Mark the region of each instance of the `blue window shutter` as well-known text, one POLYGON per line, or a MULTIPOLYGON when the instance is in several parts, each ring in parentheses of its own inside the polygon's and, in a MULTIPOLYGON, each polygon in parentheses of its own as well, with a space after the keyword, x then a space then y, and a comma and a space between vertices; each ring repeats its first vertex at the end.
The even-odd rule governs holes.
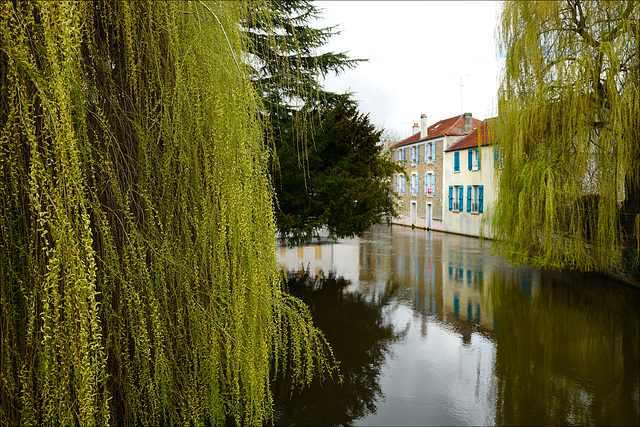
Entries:
POLYGON ((402 194, 405 194, 405 178, 406 177, 402 176, 401 181, 402 191, 401 189, 402 194))
POLYGON ((478 157, 478 170, 482 169, 481 168, 481 153, 480 149, 477 149, 478 157))
POLYGON ((468 152, 468 170, 472 170, 473 158, 473 149, 469 149, 468 152))
POLYGON ((463 209, 464 191, 464 187, 465 186, 461 185, 459 187, 459 204, 458 204, 460 212, 461 211, 463 211, 464 207, 463 209))
POLYGON ((459 164, 459 152, 457 151, 455 152, 454 153, 454 172, 459 172, 460 169, 459 164))
POLYGON ((416 174, 415 176, 415 180, 414 193, 417 195, 419 192, 419 175, 416 174))
POLYGON ((479 193, 478 196, 478 211, 479 213, 483 213, 483 185, 480 185, 478 188, 479 193))
POLYGON ((419 146, 416 146, 416 163, 419 163, 420 155, 420 149, 421 145, 417 145, 419 146))
POLYGON ((449 211, 452 211, 453 192, 453 186, 449 186, 449 211))
POLYGON ((434 163, 436 159, 436 141, 432 142, 432 156, 434 163))
POLYGON ((499 148, 498 146, 494 146, 494 168, 497 168, 498 164, 499 156, 499 148))
POLYGON ((431 175, 431 179, 432 195, 435 195, 436 191, 435 192, 436 184, 436 178, 435 173, 431 175))
POLYGON ((424 194, 427 195, 428 189, 428 178, 427 180, 428 175, 426 172, 424 175, 424 194))
POLYGON ((471 187, 469 184, 467 187, 467 212, 471 212, 471 201, 472 203, 471 196, 471 187))

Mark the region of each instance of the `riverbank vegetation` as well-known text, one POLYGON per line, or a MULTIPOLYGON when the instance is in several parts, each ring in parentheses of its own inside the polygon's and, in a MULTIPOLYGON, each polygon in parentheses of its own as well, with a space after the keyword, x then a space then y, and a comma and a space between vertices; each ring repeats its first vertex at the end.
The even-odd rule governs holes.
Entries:
POLYGON ((313 326, 307 306, 282 291, 282 276, 275 260, 273 191, 268 172, 260 103, 242 59, 248 47, 238 24, 260 9, 247 2, 168 2, 84 1, 76 2, 3 2, 0 6, 0 228, 0 423, 7 425, 129 425, 220 424, 230 419, 239 424, 261 424, 272 417, 271 381, 286 369, 295 388, 333 371, 333 358, 321 332, 313 326))
POLYGON ((625 269, 632 274, 637 268, 640 251, 640 1, 608 2, 569 0, 554 2, 504 2, 498 30, 498 47, 506 59, 498 96, 499 119, 498 124, 499 151, 504 166, 499 172, 499 195, 492 218, 496 247, 505 258, 517 264, 528 260, 535 266, 589 270, 625 269))

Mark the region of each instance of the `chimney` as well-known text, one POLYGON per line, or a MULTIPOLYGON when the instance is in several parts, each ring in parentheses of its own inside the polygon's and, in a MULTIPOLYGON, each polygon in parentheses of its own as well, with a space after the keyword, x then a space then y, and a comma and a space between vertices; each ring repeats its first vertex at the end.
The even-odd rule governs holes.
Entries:
POLYGON ((464 133, 466 134, 470 133, 473 127, 473 122, 472 113, 464 113, 462 118, 463 124, 464 133))
POLYGON ((424 114, 421 115, 420 124, 420 139, 423 139, 427 137, 428 133, 427 120, 427 116, 424 114))
POLYGON ((418 123, 414 123, 413 126, 411 135, 413 135, 419 131, 420 129, 418 123))

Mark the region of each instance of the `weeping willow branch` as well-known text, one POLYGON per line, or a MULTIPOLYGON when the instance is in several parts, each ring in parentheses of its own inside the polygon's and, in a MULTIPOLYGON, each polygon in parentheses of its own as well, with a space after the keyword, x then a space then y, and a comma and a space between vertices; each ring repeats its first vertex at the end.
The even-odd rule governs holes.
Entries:
POLYGON ((234 52, 247 51, 238 26, 249 14, 247 2, 143 2, 97 1, 69 2, 0 2, 0 373, 0 425, 98 425, 221 424, 230 419, 239 424, 263 424, 272 416, 271 382, 275 373, 292 370, 296 386, 306 385, 314 375, 331 375, 335 366, 330 349, 302 303, 284 294, 275 254, 275 226, 258 99, 234 52), (211 14, 198 14, 197 5, 203 5, 211 14))
POLYGON ((499 114, 498 133, 504 166, 499 172, 499 198, 492 217, 496 246, 504 256, 515 262, 529 261, 538 266, 569 267, 584 270, 602 270, 620 265, 622 249, 631 245, 634 238, 633 221, 627 219, 640 214, 640 121, 640 32, 638 24, 640 1, 606 2, 570 0, 559 2, 506 2, 502 10, 498 33, 498 46, 505 56, 505 65, 498 95, 499 114))

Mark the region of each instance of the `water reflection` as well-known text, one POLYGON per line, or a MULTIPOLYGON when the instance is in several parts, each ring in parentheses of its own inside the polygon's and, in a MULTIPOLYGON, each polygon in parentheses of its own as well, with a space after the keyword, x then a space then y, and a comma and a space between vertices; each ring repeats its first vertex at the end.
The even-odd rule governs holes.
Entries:
MULTIPOLYGON (((376 227, 360 239, 345 240, 335 244, 285 251, 280 258, 290 268, 308 266, 312 274, 332 271, 349 278, 348 293, 369 300, 375 295, 385 295, 385 304, 378 307, 396 329, 405 331, 404 335, 389 345, 389 350, 378 365, 377 386, 363 415, 351 418, 355 424, 473 425, 482 424, 514 425, 533 424, 640 424, 640 292, 599 276, 513 267, 479 246, 477 239, 401 227, 376 227)), ((315 424, 332 424, 318 417, 315 424)))
POLYGON ((491 286, 494 311, 497 325, 494 331, 497 347, 495 368, 497 395, 496 419, 499 424, 534 424, 538 425, 581 424, 612 425, 638 424, 638 399, 639 369, 638 344, 639 338, 638 293, 619 287, 603 292, 602 278, 590 275, 542 271, 530 278, 510 280, 497 276, 491 286))
POLYGON ((275 423, 279 425, 345 425, 376 411, 374 402, 383 395, 378 380, 379 370, 389 345, 401 336, 392 326, 383 312, 383 308, 387 306, 393 293, 393 287, 389 287, 387 292, 367 298, 359 293, 348 293, 343 290, 351 283, 343 277, 336 277, 332 272, 325 278, 321 269, 316 276, 312 276, 309 268, 288 271, 290 293, 306 302, 310 307, 315 323, 324 333, 334 350, 334 355, 340 362, 340 371, 344 379, 341 386, 329 379, 322 384, 314 382, 310 388, 290 398, 288 389, 283 389, 277 399, 275 423))

